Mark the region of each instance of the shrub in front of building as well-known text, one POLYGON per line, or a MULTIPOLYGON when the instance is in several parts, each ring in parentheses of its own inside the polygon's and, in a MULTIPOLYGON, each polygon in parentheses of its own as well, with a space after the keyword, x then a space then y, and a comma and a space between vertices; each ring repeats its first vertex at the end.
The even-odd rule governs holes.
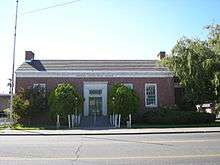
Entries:
POLYGON ((56 116, 59 115, 65 121, 67 120, 67 116, 73 114, 79 114, 82 112, 83 98, 76 90, 77 89, 73 86, 74 85, 62 83, 64 84, 59 84, 50 94, 49 99, 50 115, 53 120, 56 120, 56 116))
POLYGON ((127 87, 122 84, 115 84, 117 85, 113 85, 108 97, 108 105, 110 112, 110 114, 121 114, 123 118, 129 117, 127 116, 130 114, 134 114, 138 111, 139 107, 139 98, 135 92, 135 91, 127 87))
POLYGON ((47 99, 47 95, 45 89, 43 89, 37 86, 38 87, 26 89, 21 89, 19 93, 15 95, 14 99, 13 100, 13 112, 12 116, 14 120, 15 123, 23 124, 27 124, 29 125, 34 123, 34 121, 38 121, 37 122, 41 121, 40 118, 46 114, 48 109, 47 99))
POLYGON ((143 114, 142 123, 151 124, 194 124, 211 123, 215 122, 216 116, 215 114, 206 113, 202 113, 193 111, 181 111, 176 109, 164 108, 157 108, 159 109, 151 110, 147 110, 146 108, 146 112, 143 114))
POLYGON ((20 123, 21 125, 24 121, 24 120, 28 118, 28 111, 30 107, 30 105, 29 101, 23 98, 22 95, 15 95, 13 99, 13 110, 12 117, 15 124, 20 123))

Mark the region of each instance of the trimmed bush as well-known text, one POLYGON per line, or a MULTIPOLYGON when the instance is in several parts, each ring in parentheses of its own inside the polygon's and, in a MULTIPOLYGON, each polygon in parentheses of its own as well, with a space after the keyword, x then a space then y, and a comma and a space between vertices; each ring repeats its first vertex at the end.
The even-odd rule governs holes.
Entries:
POLYGON ((41 113, 45 113, 44 112, 48 111, 48 99, 46 90, 38 85, 39 86, 37 86, 33 88, 24 89, 21 93, 22 97, 27 100, 29 101, 30 105, 28 112, 29 113, 31 117, 35 117, 33 116, 38 115, 41 113))
POLYGON ((25 120, 29 117, 28 113, 29 107, 30 109, 30 105, 29 101, 23 98, 22 95, 15 95, 13 99, 13 110, 12 117, 14 122, 17 123, 24 123, 25 120))
POLYGON ((124 117, 128 117, 129 114, 134 114, 138 111, 139 105, 139 98, 135 92, 135 91, 127 87, 122 84, 114 84, 108 96, 108 107, 110 114, 114 113, 117 114, 121 114, 123 118, 124 117))
POLYGON ((67 115, 74 114, 76 113, 79 114, 82 112, 83 102, 84 100, 82 96, 77 92, 75 87, 73 86, 74 85, 62 83, 64 84, 59 84, 51 93, 49 97, 50 117, 51 115, 52 120, 56 120, 56 115, 61 115, 59 116, 65 120, 66 120, 67 115))
POLYGON ((38 116, 39 116, 39 114, 43 116, 46 114, 47 114, 48 107, 47 100, 47 94, 45 90, 39 86, 32 88, 22 89, 16 94, 13 100, 13 112, 12 116, 15 122, 19 123, 20 124, 28 124, 28 125, 32 124, 32 120, 38 116))
POLYGON ((196 124, 207 123, 211 123, 215 121, 216 116, 215 114, 203 113, 192 111, 181 111, 166 109, 160 109, 158 110, 146 111, 143 116, 142 121, 143 123, 156 124, 196 124))

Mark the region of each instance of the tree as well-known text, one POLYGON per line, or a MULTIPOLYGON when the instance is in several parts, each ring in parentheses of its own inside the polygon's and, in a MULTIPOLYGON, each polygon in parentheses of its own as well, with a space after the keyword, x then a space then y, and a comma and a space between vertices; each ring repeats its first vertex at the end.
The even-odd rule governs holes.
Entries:
POLYGON ((214 24, 206 26, 206 29, 209 30, 208 42, 209 46, 213 49, 211 50, 215 51, 219 56, 220 52, 220 24, 214 24))
POLYGON ((214 70, 214 76, 213 83, 215 87, 215 92, 217 96, 218 97, 216 101, 217 105, 217 114, 220 110, 220 100, 219 96, 220 88, 220 25, 218 24, 211 24, 213 25, 208 25, 206 28, 209 30, 208 43, 210 47, 217 55, 216 61, 215 62, 213 66, 214 70))
POLYGON ((48 107, 48 105, 47 100, 48 102, 47 96, 46 89, 39 86, 36 86, 36 87, 23 90, 21 93, 24 99, 28 100, 30 103, 30 108, 28 112, 29 113, 35 115, 39 113, 41 113, 47 111, 48 107))
POLYGON ((56 115, 59 115, 64 117, 70 114, 77 113, 77 114, 81 113, 82 109, 82 107, 83 99, 81 95, 77 93, 75 87, 69 84, 59 84, 51 93, 49 99, 49 103, 51 115, 52 118, 55 118, 56 115))
POLYGON ((219 88, 219 78, 217 72, 217 64, 219 60, 219 55, 216 50, 218 42, 214 42, 216 39, 216 35, 214 32, 210 32, 210 36, 208 41, 202 41, 198 39, 191 39, 184 37, 180 39, 172 50, 170 55, 162 61, 163 65, 168 67, 177 76, 180 81, 180 83, 184 89, 183 101, 183 105, 187 105, 187 108, 194 108, 196 104, 200 104, 207 101, 211 102, 215 102, 219 96, 218 92, 219 88))
POLYGON ((121 117, 126 117, 130 114, 134 114, 138 110, 139 106, 139 98, 136 94, 135 91, 121 84, 115 84, 117 85, 113 85, 113 86, 110 93, 108 97, 108 103, 110 111, 110 113, 120 114, 123 116, 121 117))
POLYGON ((26 124, 27 122, 30 124, 32 119, 37 116, 45 114, 43 113, 48 109, 47 102, 47 98, 45 89, 43 89, 39 86, 38 86, 34 88, 25 89, 21 89, 21 91, 17 94, 13 100, 13 111, 14 119, 18 121, 18 123, 26 124))
POLYGON ((13 100, 13 110, 12 117, 14 122, 17 123, 23 123, 25 119, 26 119, 28 115, 28 111, 30 107, 30 104, 28 100, 23 99, 22 95, 15 95, 15 96, 13 100))

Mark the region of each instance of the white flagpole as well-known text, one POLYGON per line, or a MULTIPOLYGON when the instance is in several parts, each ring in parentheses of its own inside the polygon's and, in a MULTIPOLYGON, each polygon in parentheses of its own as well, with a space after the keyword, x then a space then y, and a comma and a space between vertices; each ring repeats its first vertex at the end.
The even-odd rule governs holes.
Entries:
POLYGON ((17 25, 18 9, 18 0, 16 0, 16 10, 15 21, 14 32, 14 36, 13 51, 13 56, 12 71, 11 84, 10 95, 11 93, 10 98, 10 119, 12 119, 13 104, 13 100, 14 86, 14 75, 15 65, 15 61, 16 45, 16 41, 17 25))

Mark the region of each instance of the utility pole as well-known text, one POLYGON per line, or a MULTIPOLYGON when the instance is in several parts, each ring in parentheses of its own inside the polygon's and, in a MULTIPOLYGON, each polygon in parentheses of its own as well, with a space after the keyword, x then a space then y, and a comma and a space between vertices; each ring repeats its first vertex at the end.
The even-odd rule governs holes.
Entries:
POLYGON ((15 21, 14 32, 14 36, 13 51, 13 58, 12 69, 11 86, 11 90, 9 91, 11 91, 10 95, 11 93, 10 97, 11 95, 10 100, 10 119, 12 119, 12 115, 13 107, 12 108, 13 102, 14 86, 14 75, 15 65, 15 61, 16 45, 16 40, 17 24, 18 8, 18 0, 16 0, 16 6, 15 21))

